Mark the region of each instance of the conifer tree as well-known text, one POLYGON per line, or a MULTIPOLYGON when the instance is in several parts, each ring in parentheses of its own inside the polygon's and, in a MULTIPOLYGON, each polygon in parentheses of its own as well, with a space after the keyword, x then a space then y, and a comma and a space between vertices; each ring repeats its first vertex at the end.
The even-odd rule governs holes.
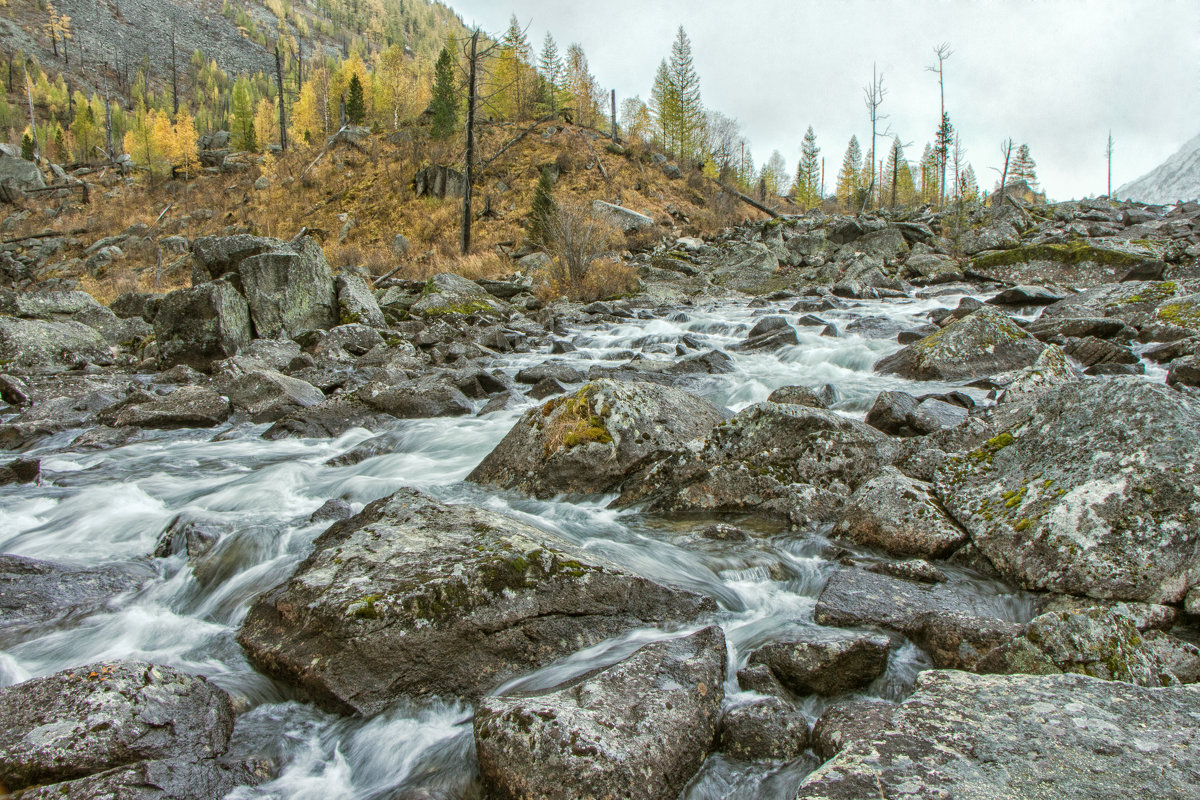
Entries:
POLYGON ((688 160, 694 157, 698 148, 701 130, 704 122, 704 109, 701 101, 699 79, 695 70, 690 40, 681 25, 672 45, 668 66, 668 73, 672 91, 675 101, 674 118, 670 120, 680 160, 688 160))
POLYGON ((660 62, 651 90, 649 107, 655 119, 655 137, 659 144, 673 150, 672 137, 674 129, 673 121, 679 114, 679 103, 678 96, 671 81, 667 63, 665 59, 660 62))
POLYGON ((898 137, 895 137, 889 149, 888 157, 883 176, 884 199, 892 207, 908 205, 916 199, 916 191, 910 167, 904 155, 903 146, 898 137))
POLYGON ((33 139, 27 130, 22 136, 20 148, 21 158, 28 161, 35 161, 35 151, 33 139))
POLYGON ((945 176, 950 154, 951 146, 954 140, 954 130, 948 114, 943 112, 941 122, 935 135, 934 151, 937 161, 939 176, 939 186, 938 197, 940 202, 944 204, 946 191, 945 176))
POLYGON ((176 168, 182 171, 185 179, 189 179, 196 174, 199 168, 198 138, 193 118, 185 106, 181 106, 180 110, 176 116, 174 132, 173 163, 176 168))
POLYGON ((454 71, 455 67, 454 58, 449 47, 444 47, 439 54, 435 67, 430 109, 432 114, 432 132, 435 139, 444 139, 454 132, 458 121, 458 91, 454 71))
POLYGON ((543 168, 540 174, 539 181, 535 190, 528 227, 528 239, 538 247, 547 247, 551 244, 550 240, 551 222, 557 208, 552 193, 553 188, 548 169, 543 168))
POLYGON ((235 82, 232 92, 232 136, 235 149, 251 152, 257 151, 257 141, 254 128, 254 110, 252 92, 249 80, 244 75, 235 82))
POLYGON ((967 164, 960 179, 960 192, 962 200, 969 202, 977 201, 980 199, 978 182, 975 172, 970 164, 967 164))
POLYGON ((1038 181, 1036 173, 1036 163, 1031 157, 1028 144, 1023 144, 1018 147, 1013 163, 1010 168, 1010 176, 1013 181, 1024 180, 1031 190, 1036 192, 1038 181))
POLYGON ((598 113, 596 80, 590 71, 590 66, 581 45, 573 43, 567 48, 565 70, 565 83, 575 109, 576 122, 581 125, 592 125, 598 113))
POLYGON ((797 203, 806 208, 812 208, 820 202, 820 161, 819 157, 820 149, 816 143, 816 137, 813 128, 809 125, 802 143, 802 154, 794 181, 793 193, 797 203))
POLYGON ((541 80, 541 96, 540 101, 545 111, 552 114, 558 111, 558 94, 562 91, 563 68, 563 62, 556 43, 551 34, 547 31, 539 58, 538 67, 541 80))
POLYGON ((921 185, 919 198, 922 203, 932 203, 938 199, 940 190, 940 175, 938 158, 931 144, 926 143, 919 165, 921 185))
POLYGON ((346 107, 347 121, 352 125, 362 125, 366 116, 366 108, 363 85, 357 73, 351 75, 348 87, 348 97, 346 107))
POLYGON ((837 186, 837 197, 847 208, 854 208, 859 197, 859 192, 862 187, 862 153, 857 137, 852 135, 848 145, 838 177, 837 186))

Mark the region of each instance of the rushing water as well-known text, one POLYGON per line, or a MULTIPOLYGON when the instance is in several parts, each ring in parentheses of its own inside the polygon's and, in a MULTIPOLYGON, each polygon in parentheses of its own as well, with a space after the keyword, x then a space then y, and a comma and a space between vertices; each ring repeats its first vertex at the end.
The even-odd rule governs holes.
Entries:
MULTIPOLYGON (((736 670, 754 647, 789 631, 811 626, 815 599, 835 565, 824 557, 831 549, 821 530, 796 531, 751 518, 732 520, 758 533, 747 543, 712 542, 694 537, 697 521, 606 509, 607 497, 581 502, 541 501, 463 484, 463 478, 506 433, 522 411, 518 408, 479 417, 398 422, 390 452, 347 467, 326 464, 373 435, 357 429, 335 440, 262 440, 264 426, 168 432, 111 451, 79 453, 66 448, 77 431, 54 437, 26 455, 42 457, 43 484, 0 489, 0 552, 82 564, 145 562, 161 533, 176 519, 202 521, 223 531, 221 540, 195 571, 182 554, 153 562, 157 577, 112 609, 0 650, 0 686, 99 660, 139 658, 205 675, 231 693, 242 713, 235 733, 234 752, 270 756, 283 766, 276 781, 236 792, 237 798, 330 798, 477 797, 469 705, 444 702, 401 704, 370 720, 343 719, 317 710, 251 669, 233 638, 254 596, 285 580, 326 525, 309 523, 310 514, 330 498, 343 498, 356 510, 402 487, 417 487, 446 502, 478 504, 524 519, 648 577, 692 588, 715 597, 730 649, 728 699, 737 703, 736 670)), ((544 351, 502 357, 491 366, 511 372, 555 357, 585 371, 591 364, 616 365, 636 354, 672 354, 685 337, 705 349, 722 348, 734 358, 734 372, 702 377, 688 388, 734 410, 765 399, 773 389, 789 384, 836 388, 835 410, 860 419, 879 391, 893 388, 923 395, 950 387, 872 374, 873 362, 899 348, 894 338, 872 339, 845 333, 846 325, 859 316, 877 316, 915 326, 932 307, 957 304, 958 296, 895 302, 863 302, 850 311, 820 312, 843 333, 838 337, 820 336, 820 328, 799 328, 800 344, 773 352, 739 353, 731 349, 763 313, 786 313, 788 302, 761 309, 729 302, 569 332, 578 351, 550 358, 544 351)), ((746 765, 715 755, 687 791, 687 798, 788 797, 814 762, 746 765)), ((691 631, 635 630, 513 681, 501 689, 545 687, 624 657, 648 641, 691 631)), ((887 673, 865 691, 870 696, 901 698, 927 662, 917 648, 907 644, 894 652, 887 673)), ((991 582, 949 570, 1009 619, 1027 618, 1028 601, 991 582)), ((802 708, 815 719, 824 702, 813 697, 802 708)))

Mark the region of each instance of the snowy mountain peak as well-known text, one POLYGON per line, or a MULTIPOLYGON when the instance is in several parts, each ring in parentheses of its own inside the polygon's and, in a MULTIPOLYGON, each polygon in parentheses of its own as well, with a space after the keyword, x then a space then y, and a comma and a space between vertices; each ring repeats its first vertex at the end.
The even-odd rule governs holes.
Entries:
POLYGON ((1114 194, 1118 198, 1157 204, 1166 204, 1200 198, 1200 134, 1186 143, 1182 148, 1160 165, 1145 175, 1118 188, 1114 194))

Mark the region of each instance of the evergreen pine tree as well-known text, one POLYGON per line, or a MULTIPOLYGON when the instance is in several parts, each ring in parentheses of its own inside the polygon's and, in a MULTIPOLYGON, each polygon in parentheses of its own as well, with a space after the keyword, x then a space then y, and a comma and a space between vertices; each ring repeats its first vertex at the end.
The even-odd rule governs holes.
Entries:
POLYGON ((960 180, 961 192, 961 197, 963 201, 971 202, 979 200, 979 188, 977 178, 971 165, 968 163, 963 172, 960 180))
POLYGON ((455 67, 454 58, 449 47, 445 47, 441 51, 436 62, 430 107, 432 115, 432 132, 435 139, 445 139, 454 132, 458 122, 458 91, 454 73, 455 67))
POLYGON ((348 98, 346 108, 346 115, 349 123, 356 126, 361 125, 365 119, 366 111, 363 85, 356 73, 351 76, 348 88, 348 98))
POLYGON ((668 64, 668 74, 677 106, 672 124, 679 157, 682 161, 691 159, 698 150, 705 116, 700 94, 699 79, 695 70, 690 41, 684 29, 680 25, 673 43, 668 64))
POLYGON ((535 190, 528 226, 528 239, 538 247, 548 247, 551 227, 551 220, 557 209, 552 193, 552 184, 548 168, 543 168, 540 174, 539 181, 535 190))
POLYGON ((848 145, 838 177, 837 188, 837 198, 848 208, 855 207, 858 199, 862 181, 862 153, 857 137, 852 135, 848 145))
POLYGON ((538 63, 538 68, 540 80, 539 87, 539 103, 545 112, 554 113, 558 111, 558 94, 562 91, 563 62, 556 43, 551 34, 547 33, 544 40, 538 63))
POLYGON ((935 136, 934 151, 937 161, 939 188, 937 196, 940 202, 944 202, 946 187, 946 181, 945 177, 951 146, 954 140, 954 130, 948 114, 943 113, 941 122, 935 136))
POLYGON ((22 137, 20 150, 22 159, 29 161, 34 161, 35 157, 34 144, 33 140, 28 132, 25 132, 22 137))
POLYGON ((1010 167, 1010 181, 1024 180, 1032 191, 1037 191, 1038 180, 1036 174, 1036 162, 1032 159, 1028 144, 1021 144, 1017 150, 1013 163, 1010 167))
POLYGON ((895 137, 889 150, 888 157, 882 178, 884 191, 883 200, 892 207, 907 205, 913 202, 916 196, 916 192, 910 167, 904 155, 903 146, 898 137, 895 137))
POLYGON ((921 183, 920 196, 921 202, 928 203, 935 202, 938 198, 940 190, 939 167, 938 157, 931 144, 926 143, 919 166, 921 183))
POLYGON ((650 108, 655 120, 655 138, 658 143, 668 149, 673 149, 672 140, 674 121, 678 116, 678 97, 671 81, 667 63, 665 58, 658 67, 650 95, 650 108))
POLYGON ((257 141, 254 128, 254 106, 249 80, 243 76, 234 83, 232 94, 232 123, 233 145, 235 149, 250 152, 257 152, 257 141))
POLYGON ((816 138, 813 128, 809 125, 802 143, 802 154, 797 170, 793 191, 797 202, 808 209, 820 203, 820 162, 819 157, 820 149, 816 143, 816 138))

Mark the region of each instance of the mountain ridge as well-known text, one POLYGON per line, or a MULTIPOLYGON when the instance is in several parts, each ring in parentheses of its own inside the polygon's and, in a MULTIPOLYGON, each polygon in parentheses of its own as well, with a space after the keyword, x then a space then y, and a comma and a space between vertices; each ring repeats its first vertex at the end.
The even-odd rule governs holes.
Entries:
POLYGON ((1167 204, 1200 198, 1200 134, 1198 134, 1162 163, 1144 175, 1119 187, 1115 193, 1118 198, 1156 204, 1167 204))

